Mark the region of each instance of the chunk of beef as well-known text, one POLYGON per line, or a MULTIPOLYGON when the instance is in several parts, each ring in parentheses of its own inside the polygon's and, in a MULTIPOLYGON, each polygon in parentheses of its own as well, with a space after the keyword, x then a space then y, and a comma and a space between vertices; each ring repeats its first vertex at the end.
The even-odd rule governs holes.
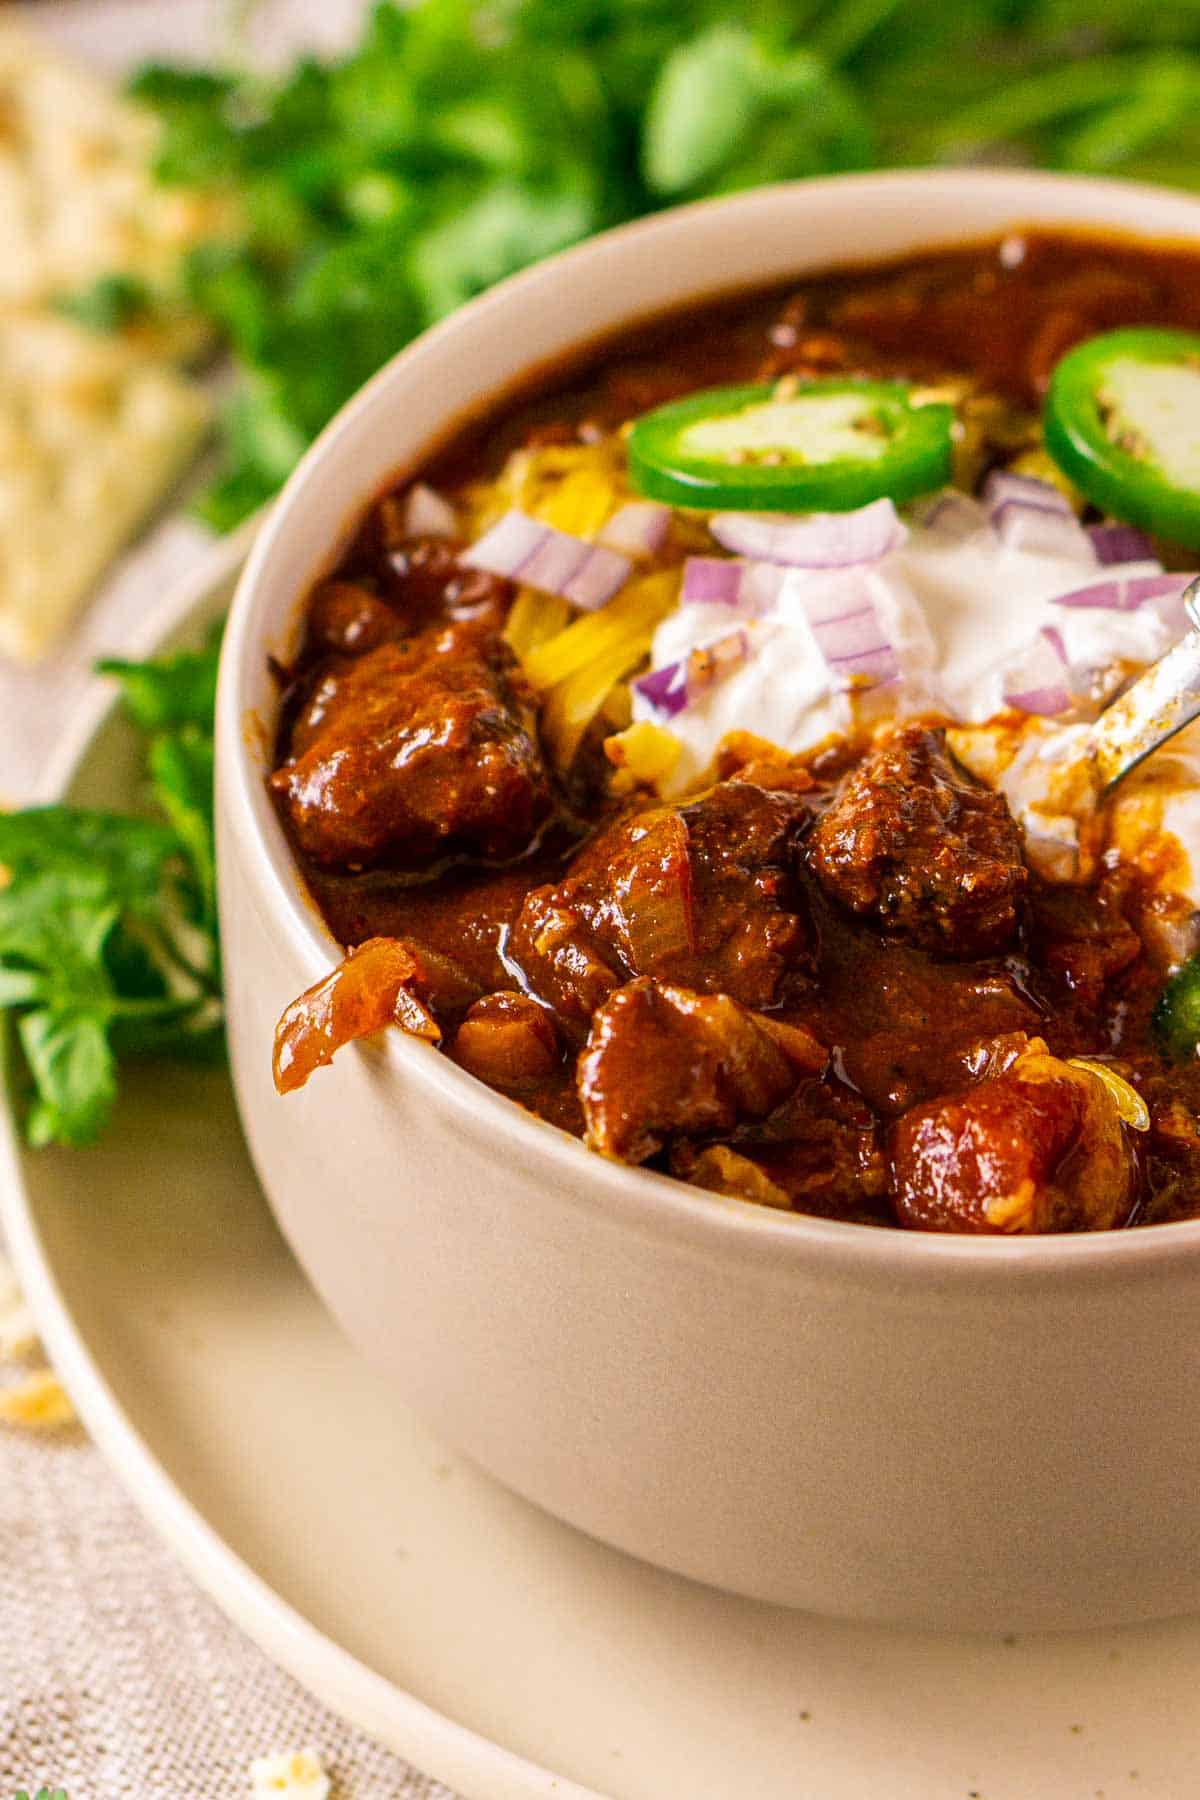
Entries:
POLYGON ((700 1146, 684 1140, 671 1145, 671 1173, 712 1191, 810 1214, 876 1224, 892 1221, 886 1198, 890 1183, 890 1169, 877 1119, 869 1106, 830 1072, 822 1078, 802 1078, 794 1092, 763 1121, 738 1126, 729 1143, 700 1146))
POLYGON ((592 840, 575 858, 564 883, 534 890, 527 898, 506 950, 510 963, 520 969, 526 987, 553 1008, 580 1037, 607 994, 633 976, 652 974, 706 992, 723 992, 751 1007, 773 1005, 786 970, 805 950, 808 938, 793 871, 796 843, 811 814, 801 793, 773 792, 739 781, 722 783, 687 806, 658 808, 624 817, 592 840))
POLYGON ((1100 1005, 1108 982, 1136 961, 1142 950, 1141 939, 1125 917, 1118 885, 1107 880, 1094 890, 1036 884, 1032 897, 1034 928, 1040 966, 1058 990, 1064 990, 1089 1019, 1100 1005))
POLYGON ((1008 1234, 1114 1228, 1126 1221, 1134 1203, 1137 1180, 1135 1156, 1110 1092, 1096 1076, 1052 1057, 1037 1041, 1008 1068, 965 1092, 913 1109, 897 1125, 893 1149, 896 1215, 903 1224, 922 1229, 985 1234, 1008 1234))
POLYGON ((741 1117, 762 1118, 787 1097, 802 1077, 823 1070, 828 1055, 808 1031, 756 1015, 725 994, 704 995, 644 976, 615 991, 597 1013, 586 1048, 579 1059, 577 1078, 589 1145, 608 1157, 641 1164, 675 1134, 696 1135, 727 1133, 741 1117))
POLYGON ((500 642, 481 642, 470 628, 454 626, 420 635, 405 644, 386 643, 351 663, 328 671, 292 730, 292 758, 269 778, 301 850, 319 865, 346 868, 405 863, 458 852, 497 860, 514 856, 527 848, 551 807, 550 783, 538 743, 534 703, 509 653, 500 642))
POLYGON ((896 732, 853 771, 812 835, 811 864, 826 890, 854 913, 871 917, 885 932, 907 939, 938 955, 959 958, 979 957, 1003 949, 1015 933, 1028 878, 1022 858, 1020 834, 1003 797, 981 786, 950 760, 942 731, 911 727, 896 732))

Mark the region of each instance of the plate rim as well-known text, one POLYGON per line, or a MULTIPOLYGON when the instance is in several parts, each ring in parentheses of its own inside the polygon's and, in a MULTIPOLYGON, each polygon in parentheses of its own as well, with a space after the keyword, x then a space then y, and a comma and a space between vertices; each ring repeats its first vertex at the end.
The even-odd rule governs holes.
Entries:
MULTIPOLYGON (((499 1745, 399 1687, 337 1644, 287 1601, 235 1551, 160 1464, 150 1444, 129 1420, 67 1305, 36 1222, 24 1179, 21 1142, 8 1097, 0 1101, 0 1228, 47 1352, 93 1442, 146 1521, 206 1593, 266 1656, 338 1716, 413 1764, 415 1769, 479 1800, 606 1800, 604 1796, 499 1745)), ((147 655, 190 617, 242 567, 263 520, 261 514, 210 548, 123 646, 130 656, 147 655)), ((63 795, 117 699, 109 685, 95 679, 34 790, 36 803, 63 795)))

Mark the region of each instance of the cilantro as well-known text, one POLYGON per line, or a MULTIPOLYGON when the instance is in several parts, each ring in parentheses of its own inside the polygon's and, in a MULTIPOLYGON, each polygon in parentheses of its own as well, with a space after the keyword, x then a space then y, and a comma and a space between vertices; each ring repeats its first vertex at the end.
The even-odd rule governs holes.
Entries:
MULTIPOLYGON (((996 157, 1067 169, 1109 170, 1195 188, 1200 185, 1200 12, 1190 0, 1158 9, 1115 0, 730 0, 376 0, 357 46, 338 62, 303 58, 279 76, 150 66, 130 90, 161 122, 158 179, 226 198, 213 215, 235 220, 187 255, 176 282, 154 292, 117 273, 59 305, 92 328, 117 330, 161 309, 189 308, 210 322, 232 351, 237 378, 221 422, 222 466, 198 509, 224 530, 271 498, 328 417, 411 336, 494 281, 597 230, 677 200, 810 173, 996 157)), ((218 1054, 221 1038, 212 844, 213 647, 141 664, 102 665, 122 681, 127 712, 146 736, 146 770, 157 817, 135 818, 55 808, 0 818, 0 1008, 13 1013, 32 1093, 27 1129, 36 1141, 84 1143, 104 1124, 125 1054, 218 1054)), ((1156 1026, 1174 1054, 1192 1053, 1200 1027, 1199 979, 1190 966, 1167 987, 1156 1026)))
POLYGON ((118 659, 104 659, 97 664, 98 672, 120 678, 125 709, 136 725, 146 733, 189 724, 211 733, 215 702, 219 635, 215 635, 206 650, 177 652, 146 662, 130 662, 118 659))
POLYGON ((700 37, 680 47, 666 60, 649 104, 642 140, 646 179, 653 192, 673 198, 695 190, 740 188, 758 181, 871 166, 875 149, 869 122, 850 92, 819 58, 804 50, 773 54, 742 27, 720 23, 700 37))
POLYGON ((131 275, 114 273, 99 278, 89 288, 62 296, 55 303, 55 310, 79 323, 99 332, 116 332, 148 315, 154 309, 155 297, 151 289, 140 279, 131 275))
POLYGON ((177 653, 144 663, 109 662, 102 667, 123 681, 125 710, 144 734, 148 787, 160 816, 109 813, 60 804, 0 815, 0 1009, 13 1013, 28 1093, 24 1127, 31 1144, 81 1146, 93 1141, 107 1121, 116 1096, 119 1060, 132 1055, 212 1056, 220 1053, 222 1038, 212 827, 212 717, 217 650, 215 641, 202 651, 177 653))
MULTIPOLYGON (((1200 10, 1188 3, 1157 10, 1119 0, 957 0, 588 0, 376 0, 357 46, 338 62, 303 58, 280 76, 148 67, 131 88, 162 122, 159 178, 228 196, 239 223, 189 255, 170 305, 189 305, 211 322, 233 351, 239 378, 221 424, 223 465, 198 508, 223 530, 271 497, 325 421, 372 372, 416 333, 493 281, 598 229, 673 201, 811 173, 993 156, 1070 169, 1112 170, 1197 187, 1200 177, 1200 10)), ((65 303, 75 316, 117 329, 135 315, 138 287, 118 276, 65 303)))

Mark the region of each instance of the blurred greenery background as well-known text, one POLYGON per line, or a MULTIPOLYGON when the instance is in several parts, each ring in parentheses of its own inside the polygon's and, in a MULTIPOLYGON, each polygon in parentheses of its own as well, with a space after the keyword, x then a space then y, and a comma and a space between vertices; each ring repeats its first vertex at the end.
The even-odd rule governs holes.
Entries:
POLYGON ((740 0, 425 0, 402 11, 387 0, 370 11, 359 44, 339 62, 302 61, 278 79, 227 70, 144 69, 132 89, 164 123, 161 180, 227 194, 227 225, 190 256, 174 292, 153 292, 117 274, 66 303, 74 315, 105 330, 181 305, 205 315, 234 353, 239 377, 223 418, 220 473, 200 507, 217 529, 229 528, 275 491, 314 434, 358 385, 411 336, 496 280, 599 229, 668 204, 767 181, 885 166, 1000 160, 1200 186, 1200 0, 1102 0, 740 0))

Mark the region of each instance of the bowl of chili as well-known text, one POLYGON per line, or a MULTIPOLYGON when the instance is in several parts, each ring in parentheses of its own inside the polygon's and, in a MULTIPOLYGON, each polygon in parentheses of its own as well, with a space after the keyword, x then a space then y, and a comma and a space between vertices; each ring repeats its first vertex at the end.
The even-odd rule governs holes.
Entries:
MULTIPOLYGON (((973 853, 913 926, 905 888, 887 901, 888 982, 846 922, 860 876, 830 809, 812 832, 810 787, 732 773, 767 799, 688 820, 693 846, 707 833, 703 905, 724 906, 734 840, 770 915, 749 953, 688 988, 669 916, 650 911, 637 929, 675 979, 629 981, 582 1052, 590 1151, 571 1132, 573 1100, 554 1071, 577 1055, 568 999, 550 999, 518 937, 530 891, 548 894, 531 940, 541 956, 566 904, 530 694, 478 647, 500 581, 479 547, 448 572, 434 551, 399 551, 402 579, 453 608, 424 621, 454 648, 455 724, 475 748, 454 779, 379 807, 376 777, 322 737, 349 693, 360 711, 399 704, 415 737, 431 741, 427 673, 354 573, 364 558, 398 555, 379 539, 378 506, 418 473, 450 481, 464 444, 512 452, 511 418, 548 445, 636 415, 629 453, 642 500, 727 509, 743 544, 771 544, 816 507, 836 517, 940 485, 948 456, 934 338, 979 331, 975 352, 1005 382, 1040 384, 1088 331, 1192 324, 1158 315, 1200 259, 1200 203, 1165 191, 1080 179, 974 171, 851 177, 786 186, 679 210, 605 236, 501 285, 403 351, 333 423, 292 478, 254 551, 228 623, 218 710, 219 866, 233 1066, 242 1118, 267 1195, 313 1286, 398 1394, 499 1480, 582 1530, 667 1568, 761 1599, 845 1616, 979 1629, 1077 1626, 1178 1613, 1200 1604, 1196 1523, 1200 1223, 1184 1210, 1132 1231, 1126 1224, 1145 1154, 1134 1120, 1103 1112, 1113 1071, 1094 1081, 1030 1036, 1017 975, 952 982, 944 970, 1000 951, 1027 896, 1007 824, 974 790, 953 789, 973 853), (779 1019, 770 977, 792 924, 775 889, 800 840, 821 884, 851 1061, 846 1089, 881 1116, 916 1094, 967 1018, 980 1042, 1023 1037, 996 1106, 1018 1161, 1041 1130, 1050 1086, 1091 1160, 1047 1230, 1013 1230, 1013 1212, 989 1215, 999 1229, 880 1230, 875 1200, 808 1210, 693 1180, 695 1149, 664 1166, 662 1114, 624 1104, 622 1084, 708 1057, 711 1031, 747 1030, 736 1082, 724 1064, 717 1087, 759 1117, 825 1066, 817 1018, 779 1019), (857 317, 886 366, 847 381, 819 366, 835 349, 777 303, 783 284, 928 252, 883 317, 862 286, 857 317), (1060 243, 1054 289, 988 304, 987 278, 1034 232, 1060 243), (771 296, 775 353, 804 338, 807 388, 830 405, 797 421, 786 368, 763 396, 755 294, 771 296), (447 1056, 441 999, 478 957, 506 959, 514 979, 453 1014, 463 1053, 447 1056), (436 891, 375 851, 399 817, 436 891), (526 1088, 489 1084, 488 1058, 520 1048, 526 1088), (360 982, 325 985, 344 945, 360 946, 360 982), (840 488, 836 470, 864 419, 872 446, 840 488), (319 993, 291 1035, 276 1030, 300 992, 319 993), (364 633, 382 679, 359 691, 364 633), (779 503, 790 456, 810 484, 779 503), (306 657, 319 593, 321 668, 306 657), (1152 300, 1128 298, 1138 257, 1152 300), (410 947, 425 923, 423 988, 410 947), (721 396, 696 413, 686 397, 702 387, 721 396)), ((952 782, 927 736, 904 743, 897 787, 952 782)), ((590 555, 567 578, 600 619, 611 565, 590 555)), ((913 1168, 950 1120, 904 1108, 913 1168)), ((499 553, 558 567, 552 526, 499 553)), ((926 1225, 945 1185, 912 1177, 910 1225, 926 1225)), ((609 838, 585 878, 596 891, 631 849, 609 838)), ((669 876, 678 834, 656 814, 649 854, 669 876)), ((731 1151, 780 1184, 762 1134, 731 1151)))

